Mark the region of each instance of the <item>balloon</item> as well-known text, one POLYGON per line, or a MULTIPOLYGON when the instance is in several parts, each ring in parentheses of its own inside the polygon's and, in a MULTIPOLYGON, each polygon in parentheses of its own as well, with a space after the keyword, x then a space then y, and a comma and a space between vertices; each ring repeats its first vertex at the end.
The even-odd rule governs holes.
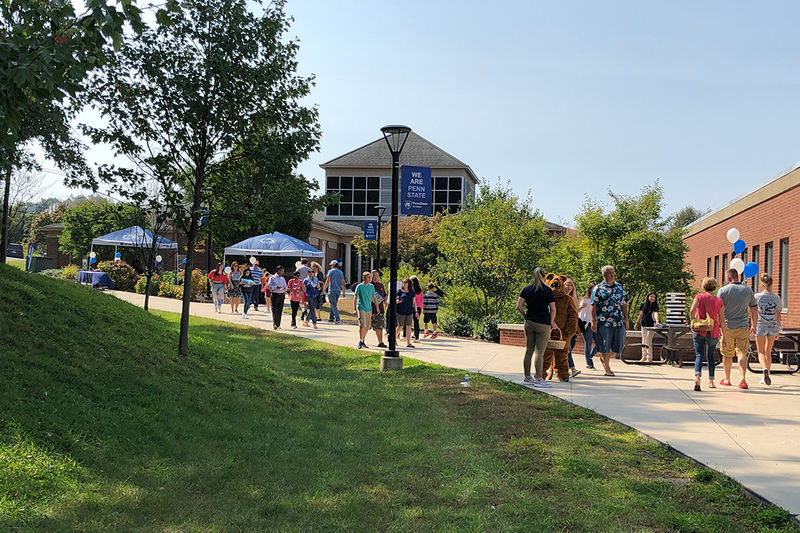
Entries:
POLYGON ((155 258, 156 262, 161 263, 162 261, 162 257, 161 255, 157 255, 155 258))
POLYGON ((745 265, 743 273, 745 277, 750 278, 754 277, 758 274, 759 268, 758 264, 754 262, 749 262, 745 265))
POLYGON ((121 253, 120 252, 116 252, 118 253, 115 253, 115 258, 119 258, 121 257, 121 253))
POLYGON ((187 258, 184 258, 183 261, 184 264, 187 263, 187 258))
POLYGON ((735 270, 741 275, 745 268, 745 264, 743 260, 739 258, 735 258, 730 261, 730 268, 735 270))
POLYGON ((249 260, 251 264, 255 264, 256 260, 256 258, 252 256, 251 256, 249 260))
POLYGON ((97 260, 96 257, 91 257, 90 259, 90 263, 95 264, 97 260))
POLYGON ((95 258, 96 257, 96 253, 92 251, 89 255, 91 258, 95 258))
POLYGON ((224 271, 226 274, 230 274, 231 272, 231 268, 232 267, 229 266, 225 267, 224 271))
POLYGON ((732 228, 728 230, 727 234, 727 238, 729 242, 733 244, 734 243, 740 238, 740 234, 739 230, 735 228, 732 228))
POLYGON ((742 253, 746 248, 746 244, 744 240, 741 239, 737 239, 733 244, 733 251, 738 254, 738 253, 742 253))

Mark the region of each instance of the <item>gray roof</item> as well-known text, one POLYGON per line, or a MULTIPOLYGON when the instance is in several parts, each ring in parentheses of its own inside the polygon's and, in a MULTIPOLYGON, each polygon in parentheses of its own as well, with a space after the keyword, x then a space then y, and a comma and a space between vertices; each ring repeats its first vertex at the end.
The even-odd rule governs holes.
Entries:
MULTIPOLYGON (((468 165, 412 131, 409 135, 400 157, 401 164, 439 168, 451 168, 466 169, 470 177, 477 183, 478 178, 468 165)), ((384 138, 379 139, 320 165, 322 169, 333 168, 391 168, 391 156, 384 138)))
POLYGON ((325 220, 325 216, 323 211, 316 211, 312 217, 312 227, 316 227, 320 229, 329 231, 342 236, 353 236, 361 234, 363 230, 361 227, 350 224, 325 220))

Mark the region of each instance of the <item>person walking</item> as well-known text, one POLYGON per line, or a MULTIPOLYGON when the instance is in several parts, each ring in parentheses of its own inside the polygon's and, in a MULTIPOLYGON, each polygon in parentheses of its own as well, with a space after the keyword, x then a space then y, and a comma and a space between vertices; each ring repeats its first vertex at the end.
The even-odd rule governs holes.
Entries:
MULTIPOLYGON (((575 367, 572 353, 577 339, 577 333, 569 338, 568 361, 570 376, 574 378, 582 372, 575 367)), ((572 300, 576 311, 579 306, 579 302, 573 278, 566 274, 566 280, 563 287, 572 300)))
POLYGON ((401 330, 407 342, 406 348, 416 348, 412 343, 411 328, 415 319, 418 320, 418 316, 415 307, 415 296, 410 279, 407 278, 402 280, 400 289, 396 294, 396 300, 397 328, 395 335, 400 339, 401 330))
POLYGON ((372 274, 369 272, 362 272, 362 282, 357 285, 354 291, 354 313, 358 316, 359 330, 359 338, 358 349, 369 348, 364 341, 371 325, 373 304, 374 303, 375 287, 371 284, 372 274))
POLYGON ((439 295, 435 291, 435 283, 429 282, 427 286, 427 292, 424 293, 423 300, 423 310, 424 336, 426 339, 429 335, 428 323, 432 323, 433 329, 431 336, 431 339, 436 339, 438 335, 437 329, 438 325, 437 315, 439 306, 439 295))
POLYGON ((265 269, 263 271, 261 289, 264 300, 267 313, 271 314, 272 311, 271 306, 271 293, 268 287, 268 281, 271 274, 265 269))
POLYGON ((305 299, 305 284, 300 280, 300 276, 299 272, 294 272, 293 277, 287 284, 287 288, 289 295, 291 310, 291 329, 297 329, 297 315, 301 304, 305 299))
POLYGON ((273 321, 273 328, 276 330, 280 329, 286 291, 289 289, 286 281, 283 276, 284 270, 282 266, 277 266, 276 273, 269 277, 267 286, 271 293, 271 302, 273 321))
POLYGON ((308 274, 311 269, 309 265, 309 260, 306 258, 301 258, 299 262, 295 264, 297 273, 299 271, 301 281, 304 281, 308 274))
POLYGON ((262 286, 263 272, 257 259, 251 269, 252 278, 254 282, 251 297, 253 307, 255 311, 258 311, 258 307, 260 303, 260 299, 262 296, 262 286))
POLYGON ((753 291, 746 285, 739 283, 739 272, 735 269, 729 269, 726 274, 727 284, 719 290, 717 296, 722 300, 724 307, 725 330, 722 336, 722 352, 725 377, 719 385, 730 386, 730 377, 733 357, 737 356, 741 377, 739 389, 748 389, 746 378, 748 351, 750 344, 750 336, 756 334, 757 314, 757 303, 753 291))
POLYGON ((769 273, 765 272, 759 276, 761 291, 755 295, 757 306, 756 345, 760 362, 763 368, 763 375, 760 383, 768 386, 772 384, 770 373, 772 358, 772 348, 780 333, 782 322, 781 311, 783 307, 781 297, 771 291, 773 283, 772 277, 769 273))
POLYGON ((317 319, 321 320, 322 316, 322 306, 325 302, 325 295, 322 289, 324 285, 324 272, 321 265, 318 262, 314 261, 310 263, 311 269, 315 274, 315 276, 319 284, 320 293, 317 299, 316 314, 317 319))
POLYGON ((417 276, 409 276, 410 288, 414 296, 414 306, 415 312, 413 322, 414 340, 418 342, 420 331, 420 318, 423 310, 422 309, 424 301, 424 292, 417 276))
POLYGON ((715 388, 715 353, 720 335, 725 333, 724 306, 723 301, 713 294, 717 287, 717 281, 713 278, 707 277, 702 280, 701 286, 704 292, 697 295, 694 300, 690 309, 690 319, 704 320, 710 317, 713 321, 713 326, 692 327, 692 335, 695 352, 695 374, 694 391, 701 391, 702 362, 706 359, 709 379, 708 388, 715 388))
POLYGON ((614 377, 610 364, 611 356, 620 355, 624 349, 626 333, 629 326, 628 303, 628 296, 622 285, 615 281, 615 273, 612 265, 606 265, 600 270, 604 280, 595 287, 592 299, 592 331, 598 334, 596 340, 606 376, 614 377))
POLYGON ((225 290, 229 282, 228 276, 224 271, 224 264, 219 262, 215 270, 210 272, 207 277, 211 284, 211 293, 216 312, 221 314, 221 308, 224 302, 225 290))
POLYGON ((303 281, 308 309, 307 317, 304 323, 304 327, 309 327, 309 319, 313 325, 313 329, 318 329, 317 324, 317 315, 318 303, 321 293, 322 285, 317 278, 317 270, 312 268, 308 273, 307 278, 303 281))
POLYGON ((557 328, 554 319, 556 315, 555 298, 552 290, 544 282, 545 272, 540 266, 533 271, 533 283, 522 289, 517 301, 516 308, 524 316, 524 329, 526 337, 526 347, 523 362, 523 371, 524 375, 523 384, 538 387, 548 387, 552 386, 544 378, 544 353, 549 340, 551 330, 557 328), (531 375, 531 366, 532 362, 535 374, 531 375))
POLYGON ((341 320, 338 308, 338 302, 341 296, 345 294, 345 290, 344 275, 340 269, 337 260, 330 261, 330 268, 327 273, 323 288, 323 292, 327 292, 330 305, 330 315, 328 321, 336 324, 340 324, 341 320))
POLYGON ((586 369, 594 370, 593 358, 597 353, 596 335, 591 327, 592 295, 595 285, 594 283, 590 283, 579 304, 578 317, 578 325, 583 337, 584 343, 584 350, 586 369))
POLYGON ((249 266, 244 268, 240 281, 242 294, 244 299, 244 306, 242 316, 243 319, 249 319, 248 313, 250 306, 253 304, 254 296, 256 296, 255 289, 255 282, 252 270, 249 266))
POLYGON ((238 263, 234 261, 231 265, 231 271, 229 275, 229 284, 227 292, 230 301, 231 311, 232 315, 238 313, 239 304, 242 298, 242 291, 240 285, 240 281, 243 273, 240 271, 238 263))
POLYGON ((371 282, 375 289, 375 301, 371 318, 371 326, 376 335, 378 342, 377 347, 383 348, 387 347, 383 340, 383 331, 385 328, 385 311, 387 295, 385 288, 380 279, 380 272, 373 269, 371 282))
POLYGON ((656 327, 660 325, 659 317, 658 313, 659 309, 656 293, 651 291, 647 295, 640 307, 640 311, 634 323, 634 329, 637 329, 641 323, 642 339, 642 356, 639 362, 652 362, 653 358, 649 348, 652 344, 652 340, 654 335, 654 331, 646 328, 656 327))

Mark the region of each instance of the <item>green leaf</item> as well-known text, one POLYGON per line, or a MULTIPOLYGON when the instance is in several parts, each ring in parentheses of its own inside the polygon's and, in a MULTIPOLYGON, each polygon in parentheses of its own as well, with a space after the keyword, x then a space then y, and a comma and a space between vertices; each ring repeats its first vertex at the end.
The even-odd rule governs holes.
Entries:
POLYGON ((118 51, 121 47, 122 43, 122 34, 119 32, 115 32, 112 37, 113 41, 113 48, 118 51))
POLYGON ((159 9, 156 14, 157 21, 161 26, 166 27, 170 26, 172 24, 172 20, 166 10, 162 9, 159 9))

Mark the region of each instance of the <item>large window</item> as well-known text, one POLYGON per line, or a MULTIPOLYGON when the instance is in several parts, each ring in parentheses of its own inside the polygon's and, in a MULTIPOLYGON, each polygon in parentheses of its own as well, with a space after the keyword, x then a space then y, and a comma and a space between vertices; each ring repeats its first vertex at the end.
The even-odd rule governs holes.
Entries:
POLYGON ((789 259, 789 239, 785 238, 780 241, 779 270, 780 279, 779 282, 779 294, 781 298, 783 307, 784 309, 788 309, 788 301, 789 259))
POLYGON ((765 255, 764 272, 767 272, 772 277, 773 271, 773 244, 774 243, 770 242, 765 244, 765 255))
POLYGON ((727 253, 722 255, 722 266, 721 273, 723 277, 724 278, 725 278, 727 273, 728 267, 728 255, 727 253))
POLYGON ((433 213, 443 212, 456 213, 461 209, 462 201, 462 187, 463 177, 443 177, 437 176, 432 178, 433 184, 433 213))
POLYGON ((327 176, 326 193, 340 193, 340 204, 326 207, 326 214, 330 216, 353 217, 378 216, 375 207, 381 200, 381 179, 377 176, 327 176))
POLYGON ((718 282, 719 285, 723 284, 719 277, 719 256, 715 256, 714 259, 714 277, 718 282))
POLYGON ((708 258, 707 261, 707 272, 706 276, 711 278, 711 274, 712 262, 711 258, 708 258))
MULTIPOLYGON (((760 255, 760 250, 758 245, 752 246, 752 261, 759 265, 760 255)), ((754 292, 756 291, 757 282, 756 281, 757 276, 754 276, 751 280, 751 287, 754 292)))

